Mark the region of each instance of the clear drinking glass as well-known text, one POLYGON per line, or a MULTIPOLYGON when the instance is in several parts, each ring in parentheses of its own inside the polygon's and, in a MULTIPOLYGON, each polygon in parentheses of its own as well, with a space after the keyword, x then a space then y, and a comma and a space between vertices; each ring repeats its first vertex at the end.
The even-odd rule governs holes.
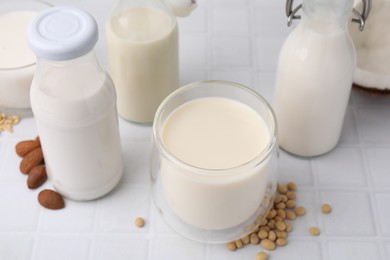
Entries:
POLYGON ((263 220, 273 202, 277 181, 277 167, 278 149, 277 126, 274 113, 266 100, 256 92, 246 87, 233 82, 219 81, 200 81, 181 87, 166 98, 157 111, 153 124, 152 147, 150 166, 152 185, 152 196, 159 212, 168 225, 174 230, 185 237, 199 242, 216 243, 222 243, 238 239, 252 232, 263 220), (163 140, 162 132, 164 124, 169 116, 175 109, 188 102, 208 97, 219 97, 229 99, 246 105, 264 120, 266 128, 269 133, 265 148, 252 159, 242 164, 233 167, 214 169, 201 168, 182 161, 169 151, 163 140))
MULTIPOLYGON (((16 24, 11 25, 7 24, 0 25, 0 33, 9 40, 0 42, 0 59, 3 59, 0 63, 0 110, 5 113, 13 114, 16 113, 22 117, 32 116, 30 105, 30 97, 29 95, 31 82, 35 71, 35 58, 29 62, 23 55, 28 47, 26 42, 20 42, 20 39, 25 39, 25 30, 22 30, 21 26, 26 26, 27 31, 27 24, 29 17, 32 20, 34 14, 39 12, 51 6, 51 5, 42 1, 34 0, 25 0, 21 1, 9 0, 2 0, 0 3, 0 17, 11 14, 18 15, 20 24, 16 24), (11 44, 20 48, 20 51, 15 51, 16 47, 9 51, 8 41, 12 40, 19 41, 11 44), (14 33, 10 36, 10 31, 14 33), (7 63, 10 58, 9 65, 7 63)), ((34 57, 32 51, 30 57, 34 57)))

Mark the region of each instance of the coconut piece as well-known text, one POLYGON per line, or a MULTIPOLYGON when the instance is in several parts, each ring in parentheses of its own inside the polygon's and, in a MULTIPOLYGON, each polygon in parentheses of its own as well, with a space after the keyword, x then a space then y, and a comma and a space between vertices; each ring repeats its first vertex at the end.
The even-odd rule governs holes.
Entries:
MULTIPOLYGON (((357 59, 357 66, 353 80, 356 87, 364 88, 376 92, 390 93, 390 8, 390 0, 373 0, 372 8, 365 25, 364 31, 359 31, 359 26, 354 23, 349 23, 349 30, 356 49, 357 59)), ((355 9, 360 11, 362 8, 362 1, 355 1, 355 9)))

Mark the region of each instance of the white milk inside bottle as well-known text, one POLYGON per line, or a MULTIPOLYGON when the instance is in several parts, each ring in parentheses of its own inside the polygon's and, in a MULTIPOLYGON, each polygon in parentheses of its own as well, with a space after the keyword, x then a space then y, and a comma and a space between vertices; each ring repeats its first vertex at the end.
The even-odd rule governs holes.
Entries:
POLYGON ((140 6, 138 7, 126 7, 113 14, 109 20, 106 27, 106 36, 108 48, 109 67, 109 71, 114 81, 118 97, 118 111, 120 116, 129 121, 140 123, 151 123, 155 113, 159 105, 165 97, 178 87, 179 74, 178 61, 178 32, 177 23, 175 17, 163 10, 152 6, 140 6))
POLYGON ((29 44, 38 57, 37 68, 31 87, 31 102, 44 154, 47 173, 56 190, 66 197, 77 200, 88 200, 95 199, 104 195, 114 188, 121 178, 123 170, 123 164, 116 108, 116 96, 114 87, 110 78, 100 65, 93 49, 98 38, 96 21, 89 14, 79 9, 70 7, 51 8, 37 16, 29 28, 28 34, 29 44))
POLYGON ((273 106, 278 120, 280 145, 284 150, 300 156, 315 156, 328 152, 336 146, 340 137, 345 113, 348 102, 356 60, 354 47, 346 28, 347 20, 352 9, 352 0, 334 0, 330 1, 318 0, 304 0, 302 21, 294 31, 287 38, 281 50, 279 58, 273 106))

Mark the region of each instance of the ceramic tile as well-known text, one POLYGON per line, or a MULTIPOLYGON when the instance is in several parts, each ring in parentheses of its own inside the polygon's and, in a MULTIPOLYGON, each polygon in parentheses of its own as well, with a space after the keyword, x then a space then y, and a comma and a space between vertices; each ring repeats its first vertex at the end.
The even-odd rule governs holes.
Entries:
POLYGON ((119 118, 119 127, 121 140, 133 140, 140 141, 138 140, 146 141, 150 141, 151 135, 151 123, 150 125, 146 124, 145 125, 141 124, 132 123, 125 120, 126 119, 119 118))
POLYGON ((212 50, 213 56, 212 63, 216 68, 225 67, 250 67, 252 64, 251 45, 251 38, 247 37, 238 37, 240 38, 229 36, 214 36, 212 39, 212 50))
POLYGON ((260 70, 269 71, 276 71, 279 54, 281 48, 284 41, 284 37, 270 37, 264 38, 260 36, 256 38, 257 49, 257 53, 258 65, 260 70))
POLYGON ((390 144, 390 116, 389 118, 390 110, 390 106, 386 109, 370 108, 364 108, 358 109, 358 114, 357 112, 359 123, 358 129, 362 130, 363 140, 369 143, 382 144, 390 144))
POLYGON ((37 191, 32 191, 27 188, 25 183, 4 183, 0 182, 0 207, 1 211, 0 218, 0 232, 31 232, 36 231, 37 227, 40 208, 37 201, 37 191))
POLYGON ((0 234, 0 259, 5 260, 29 260, 32 253, 33 246, 34 242, 34 236, 30 234, 0 234))
POLYGON ((202 7, 199 7, 192 12, 190 16, 182 18, 178 18, 179 29, 180 31, 202 33, 202 32, 206 32, 207 28, 207 13, 206 8, 202 7))
POLYGON ((390 259, 390 241, 387 241, 385 244, 385 255, 384 259, 390 259))
POLYGON ((11 182, 19 182, 25 184, 28 176, 20 172, 19 166, 22 159, 17 155, 15 151, 15 144, 21 140, 14 140, 3 144, 2 155, 0 159, 0 181, 11 182))
POLYGON ((191 69, 182 69, 180 72, 180 86, 183 86, 196 81, 202 80, 206 80, 207 78, 207 74, 205 70, 191 69))
POLYGON ((222 259, 227 260, 248 259, 255 259, 258 252, 262 251, 260 246, 258 245, 254 245, 250 244, 245 246, 245 247, 240 249, 233 252, 229 251, 226 247, 227 246, 218 244, 216 245, 208 245, 208 259, 222 259))
POLYGON ((324 155, 313 160, 314 165, 316 170, 315 172, 319 181, 320 185, 324 186, 335 187, 342 187, 347 186, 351 187, 358 186, 365 186, 367 183, 364 171, 364 167, 362 161, 362 157, 361 153, 359 149, 353 148, 344 148, 338 147, 330 153, 324 155))
POLYGON ((296 205, 305 207, 306 211, 305 215, 301 217, 298 217, 294 220, 290 221, 293 227, 293 231, 289 234, 291 237, 304 236, 309 236, 308 229, 313 226, 319 226, 318 210, 314 210, 318 207, 318 203, 316 199, 316 195, 315 191, 309 190, 304 190, 300 189, 297 193, 296 205))
POLYGON ((42 225, 41 229, 43 232, 64 233, 74 232, 75 233, 86 233, 93 232, 95 222, 96 214, 96 210, 98 201, 83 202, 79 202, 70 200, 65 200, 66 208, 57 211, 47 210, 46 209, 42 210, 42 225))
POLYGON ((257 0, 253 0, 254 5, 258 7, 267 8, 274 8, 276 10, 280 10, 284 11, 285 9, 285 2, 283 1, 271 1, 257 0))
POLYGON ((274 8, 267 8, 261 7, 254 9, 254 15, 255 21, 254 25, 256 34, 260 37, 269 36, 281 36, 286 37, 294 28, 287 26, 287 18, 284 9, 278 7, 274 8))
POLYGON ((348 241, 332 241, 327 243, 327 247, 329 258, 333 260, 339 260, 350 259, 359 260, 374 259, 381 260, 378 244, 374 243, 375 242, 363 241, 354 242, 348 241))
POLYGON ((250 30, 250 17, 247 8, 221 8, 219 9, 215 9, 212 13, 212 18, 211 20, 213 31, 218 34, 227 32, 237 34, 247 34, 250 30))
POLYGON ((261 71, 258 73, 256 73, 258 78, 258 82, 259 82, 256 87, 256 89, 262 96, 266 98, 269 103, 272 105, 275 86, 275 72, 269 71, 261 71))
POLYGON ((367 148, 366 151, 367 159, 374 186, 378 188, 390 188, 390 179, 389 177, 390 173, 389 168, 390 170, 390 162, 389 158, 390 152, 390 148, 367 148))
POLYGON ((154 241, 154 247, 152 253, 152 259, 160 259, 181 260, 185 255, 185 259, 191 260, 204 259, 206 254, 205 247, 206 249, 206 245, 188 240, 186 239, 180 238, 160 237, 158 235, 154 241))
POLYGON ((122 142, 122 149, 124 157, 124 165, 125 163, 124 175, 122 181, 127 182, 134 184, 144 184, 148 185, 150 180, 149 163, 150 154, 151 146, 151 142, 145 141, 140 141, 136 142, 122 142))
POLYGON ((206 60, 206 37, 202 34, 181 34, 179 41, 180 46, 179 50, 179 54, 180 68, 203 68, 207 65, 206 60))
POLYGON ((313 185, 313 180, 312 173, 311 164, 309 160, 303 158, 297 157, 281 150, 279 158, 279 178, 281 182, 287 182, 292 181, 296 182, 300 186, 309 186, 313 185))
POLYGON ((100 213, 98 221, 98 231, 106 233, 126 233, 130 232, 135 233, 143 233, 148 232, 148 224, 144 228, 140 229, 135 226, 134 222, 137 217, 143 217, 148 222, 149 220, 150 207, 149 186, 127 184, 121 183, 107 196, 102 199, 99 209, 100 213))
POLYGON ((246 7, 249 1, 247 0, 210 0, 212 1, 208 0, 208 1, 206 0, 205 2, 211 2, 214 6, 214 8, 219 8, 228 6, 229 7, 246 7))
POLYGON ((307 240, 294 240, 292 239, 288 241, 288 245, 284 247, 278 249, 273 252, 270 252, 272 259, 282 259, 297 260, 321 259, 322 257, 321 247, 319 243, 313 239, 307 240))
POLYGON ((148 241, 139 237, 108 236, 110 237, 99 237, 96 242, 95 246, 96 250, 93 255, 92 259, 101 260, 113 259, 117 260, 124 259, 148 259, 148 241))
POLYGON ((35 254, 35 259, 44 260, 54 260, 52 259, 61 260, 68 260, 70 259, 75 260, 79 260, 88 259, 90 248, 91 243, 90 238, 76 235, 42 235, 37 242, 37 246, 35 254))
POLYGON ((239 70, 216 70, 211 72, 211 78, 215 80, 226 80, 235 82, 246 86, 252 88, 254 87, 253 82, 253 77, 251 72, 249 71, 243 70, 237 71, 239 70))
MULTIPOLYGON (((22 118, 12 134, 1 132, 0 137, 0 260, 17 260, 74 259, 78 260, 103 259, 195 259, 216 260, 255 259, 256 254, 263 249, 258 245, 250 245, 234 252, 227 250, 225 245, 207 245, 193 242, 183 238, 170 229, 158 213, 150 198, 149 175, 149 154, 152 125, 137 125, 120 118, 119 123, 125 166, 124 176, 119 185, 104 198, 88 202, 77 202, 66 199, 66 209, 53 211, 42 208, 37 201, 37 193, 44 188, 52 188, 49 180, 40 189, 32 191, 26 188, 26 176, 19 173, 20 158, 13 153, 15 143, 21 140, 35 138, 37 132, 34 118, 22 118), (145 218, 146 226, 141 229, 135 227, 134 219, 140 216, 145 218)), ((311 159, 299 158, 281 151, 279 160, 280 182, 293 181, 298 184, 297 204, 307 207, 306 215, 296 219, 286 247, 268 252, 271 260, 290 259, 347 260, 358 259, 390 259, 390 214, 388 204, 390 197, 389 157, 390 151, 390 98, 383 96, 372 96, 353 90, 350 97, 339 145, 335 150, 326 155, 311 159), (325 215, 320 212, 321 203, 330 203, 334 209, 331 214, 325 215), (321 230, 321 235, 317 237, 309 236, 308 226, 318 226, 321 230)), ((286 27, 285 1, 241 0, 198 0, 198 8, 188 17, 178 18, 180 47, 180 86, 199 80, 210 79, 230 80, 252 87, 272 103, 279 51, 286 37, 301 21, 295 20, 292 27, 286 27)), ((104 26, 114 3, 109 0, 53 0, 47 0, 56 5, 71 5, 84 8, 96 18, 99 28, 100 37, 95 49, 102 64, 107 68, 107 58, 104 26)))
POLYGON ((378 214, 380 222, 380 232, 389 237, 390 237, 390 209, 389 205, 390 201, 390 193, 377 193, 379 194, 375 194, 375 198, 378 209, 378 214))
POLYGON ((317 212, 319 212, 320 208, 323 203, 329 203, 332 207, 332 214, 321 214, 322 221, 324 225, 322 232, 327 235, 344 236, 356 237, 357 236, 373 236, 376 234, 376 230, 372 214, 372 209, 369 197, 367 193, 363 192, 328 191, 320 192, 320 201, 318 205, 317 212), (356 206, 357 201, 359 206, 357 208, 356 206))

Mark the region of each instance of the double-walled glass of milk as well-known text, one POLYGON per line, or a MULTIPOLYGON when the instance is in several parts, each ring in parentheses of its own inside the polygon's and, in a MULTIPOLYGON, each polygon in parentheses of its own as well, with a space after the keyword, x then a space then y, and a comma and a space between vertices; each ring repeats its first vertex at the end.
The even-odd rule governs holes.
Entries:
POLYGON ((220 243, 237 239, 248 234, 259 225, 267 213, 272 202, 275 191, 277 176, 277 129, 275 116, 269 104, 257 93, 239 84, 221 81, 206 81, 192 83, 177 90, 167 97, 160 106, 155 117, 153 127, 151 164, 152 196, 159 211, 169 226, 182 235, 193 240, 212 243, 220 243))
POLYGON ((29 23, 37 13, 49 7, 49 5, 40 1, 28 1, 2 0, 0 3, 0 107, 1 111, 12 114, 16 113, 22 116, 31 116, 29 91, 35 68, 36 59, 34 54, 28 46, 25 34, 29 23))

